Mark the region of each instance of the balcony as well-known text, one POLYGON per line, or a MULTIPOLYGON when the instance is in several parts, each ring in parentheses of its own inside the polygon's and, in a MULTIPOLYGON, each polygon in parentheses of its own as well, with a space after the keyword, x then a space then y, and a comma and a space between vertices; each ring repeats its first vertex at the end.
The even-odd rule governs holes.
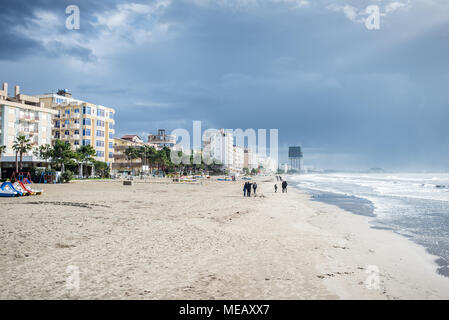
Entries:
POLYGON ((70 140, 80 140, 80 135, 79 134, 77 135, 73 134, 75 135, 71 135, 70 138, 70 140))
POLYGON ((80 119, 81 118, 80 113, 73 113, 72 115, 71 113, 71 118, 74 119, 80 119))
POLYGON ((80 129, 80 124, 78 123, 76 124, 71 124, 70 127, 72 129, 80 129))
POLYGON ((24 135, 34 135, 38 134, 38 128, 26 127, 20 127, 19 130, 19 134, 24 135))
POLYGON ((31 116, 28 114, 21 114, 19 117, 19 121, 27 122, 31 121, 31 116))

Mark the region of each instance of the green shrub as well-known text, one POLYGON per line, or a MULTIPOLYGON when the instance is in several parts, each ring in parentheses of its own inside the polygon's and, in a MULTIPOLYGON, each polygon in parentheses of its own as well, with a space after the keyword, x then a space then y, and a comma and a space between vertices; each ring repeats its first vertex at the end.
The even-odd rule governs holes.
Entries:
POLYGON ((61 174, 61 176, 63 183, 67 183, 71 181, 72 179, 73 181, 73 172, 69 170, 66 170, 65 172, 61 174))

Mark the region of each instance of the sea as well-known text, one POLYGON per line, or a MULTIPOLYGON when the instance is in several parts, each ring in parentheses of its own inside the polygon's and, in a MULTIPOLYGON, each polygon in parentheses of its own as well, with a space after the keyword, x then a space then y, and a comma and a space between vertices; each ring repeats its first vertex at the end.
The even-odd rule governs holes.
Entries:
POLYGON ((371 227, 381 229, 390 230, 407 238, 425 247, 428 252, 438 257, 437 261, 439 274, 449 277, 449 173, 405 173, 391 174, 333 173, 331 174, 309 174, 290 176, 289 183, 308 192, 314 201, 319 201, 337 206, 352 213, 370 217, 371 227))

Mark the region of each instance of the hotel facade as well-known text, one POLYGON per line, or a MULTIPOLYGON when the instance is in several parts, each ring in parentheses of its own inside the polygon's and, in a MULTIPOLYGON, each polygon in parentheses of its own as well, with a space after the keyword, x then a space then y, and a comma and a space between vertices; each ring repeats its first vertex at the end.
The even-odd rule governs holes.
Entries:
POLYGON ((24 167, 34 166, 43 161, 33 154, 41 145, 51 144, 52 138, 52 117, 56 115, 57 111, 47 107, 37 98, 33 96, 21 94, 19 86, 15 86, 13 96, 8 96, 8 83, 3 83, 0 93, 0 145, 6 146, 5 153, 1 155, 2 168, 15 167, 15 152, 12 148, 14 142, 18 136, 23 135, 30 139, 33 149, 28 153, 23 155, 23 159, 24 167))
POLYGON ((114 162, 112 165, 112 170, 117 173, 135 173, 143 171, 145 169, 141 158, 132 159, 128 159, 126 155, 126 149, 133 147, 139 148, 140 147, 144 147, 146 144, 140 136, 136 135, 126 135, 122 137, 114 139, 114 162))
POLYGON ((53 120, 52 140, 59 139, 72 146, 73 150, 77 150, 81 146, 91 145, 96 150, 95 160, 105 162, 111 165, 114 161, 114 141, 113 137, 115 133, 114 127, 115 123, 114 117, 115 113, 114 109, 72 98, 72 95, 65 90, 59 90, 58 93, 47 94, 37 96, 39 100, 47 108, 56 111, 53 120))

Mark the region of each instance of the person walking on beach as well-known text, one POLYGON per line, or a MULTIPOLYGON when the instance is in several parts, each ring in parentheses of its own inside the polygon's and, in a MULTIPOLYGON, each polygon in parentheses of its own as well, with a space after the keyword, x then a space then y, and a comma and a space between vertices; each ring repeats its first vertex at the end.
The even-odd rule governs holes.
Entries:
POLYGON ((287 185, 288 185, 286 181, 283 181, 282 184, 282 191, 283 193, 287 193, 287 185))
POLYGON ((243 187, 243 193, 244 197, 246 197, 247 187, 248 182, 245 182, 244 186, 243 187))
POLYGON ((257 184, 258 183, 254 183, 253 186, 254 196, 256 196, 257 184))
POLYGON ((248 182, 247 187, 247 197, 251 197, 251 193, 252 183, 248 182))
POLYGON ((275 193, 277 193, 278 188, 277 184, 274 185, 275 193))

